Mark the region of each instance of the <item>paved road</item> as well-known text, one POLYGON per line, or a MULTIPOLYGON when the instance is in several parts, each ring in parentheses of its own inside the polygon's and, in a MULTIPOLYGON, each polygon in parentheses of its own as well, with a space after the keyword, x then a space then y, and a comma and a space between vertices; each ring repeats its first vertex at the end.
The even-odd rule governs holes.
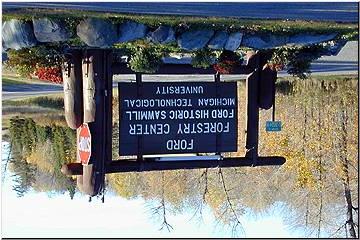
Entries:
POLYGON ((356 2, 333 2, 329 3, 323 2, 276 2, 268 3, 264 2, 250 3, 239 2, 235 3, 224 3, 214 2, 210 3, 200 2, 195 3, 187 2, 178 2, 174 3, 164 2, 116 2, 71 2, 63 3, 59 2, 53 3, 40 2, 34 3, 19 2, 17 3, 3 2, 3 9, 19 7, 28 8, 28 7, 43 8, 59 8, 100 11, 108 12, 131 13, 157 14, 176 15, 207 16, 246 18, 271 19, 289 19, 294 20, 299 19, 304 20, 327 21, 350 22, 358 22, 358 6, 356 2))
POLYGON ((358 60, 359 43, 356 41, 351 41, 346 43, 346 44, 340 51, 336 56, 324 56, 317 60, 312 63, 311 70, 313 74, 332 75, 337 74, 357 74, 359 69, 358 60))
POLYGON ((63 89, 62 85, 46 84, 23 84, 7 85, 5 83, 2 87, 2 98, 3 100, 16 99, 24 97, 38 96, 45 95, 62 92, 64 90, 63 89))

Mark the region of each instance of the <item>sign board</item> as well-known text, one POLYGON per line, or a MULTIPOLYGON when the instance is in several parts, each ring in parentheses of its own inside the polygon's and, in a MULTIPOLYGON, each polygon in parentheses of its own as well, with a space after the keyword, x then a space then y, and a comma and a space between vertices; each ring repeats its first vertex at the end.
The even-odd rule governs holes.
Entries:
POLYGON ((281 121, 266 121, 266 131, 274 131, 272 132, 277 131, 281 131, 281 121))
POLYGON ((80 160, 83 165, 88 165, 91 155, 91 135, 90 130, 88 124, 84 123, 77 129, 77 146, 78 156, 80 160))
POLYGON ((210 83, 202 82, 189 82, 185 83, 177 82, 144 82, 139 84, 131 83, 119 83, 119 155, 126 155, 164 154, 181 153, 232 152, 237 151, 237 82, 210 83))

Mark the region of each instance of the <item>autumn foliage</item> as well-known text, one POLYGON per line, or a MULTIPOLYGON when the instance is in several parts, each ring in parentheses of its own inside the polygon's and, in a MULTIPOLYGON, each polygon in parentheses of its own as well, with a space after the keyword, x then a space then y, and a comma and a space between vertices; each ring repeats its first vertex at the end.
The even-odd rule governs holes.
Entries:
POLYGON ((35 74, 40 80, 49 81, 55 83, 62 83, 63 81, 60 67, 41 67, 36 70, 35 74))
POLYGON ((220 55, 218 63, 214 64, 213 67, 218 73, 223 74, 229 74, 233 72, 236 66, 240 65, 242 60, 233 52, 225 50, 220 55))

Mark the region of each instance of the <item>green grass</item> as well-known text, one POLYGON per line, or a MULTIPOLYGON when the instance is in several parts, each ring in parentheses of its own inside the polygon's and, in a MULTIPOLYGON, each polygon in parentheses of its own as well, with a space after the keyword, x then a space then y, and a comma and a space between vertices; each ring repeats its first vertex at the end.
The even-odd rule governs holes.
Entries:
POLYGON ((352 89, 356 90, 358 85, 358 75, 310 75, 309 79, 300 80, 295 77, 279 77, 276 82, 276 89, 277 93, 282 93, 280 94, 286 95, 293 94, 295 90, 293 85, 299 83, 304 83, 306 82, 315 88, 317 87, 330 89, 325 86, 332 86, 331 88, 338 85, 341 86, 348 86, 352 89))
MULTIPOLYGON (((309 80, 310 81, 314 80, 323 81, 338 81, 345 80, 343 81, 351 80, 349 81, 358 80, 358 76, 354 74, 355 75, 310 75, 309 80)), ((281 81, 290 82, 296 81, 299 79, 295 79, 297 78, 290 76, 286 76, 288 77, 279 77, 277 80, 277 82, 283 82, 281 81)), ((305 81, 307 80, 302 80, 305 81)))
POLYGON ((43 84, 46 82, 37 79, 35 78, 30 79, 22 77, 20 77, 13 75, 2 75, 1 82, 2 80, 2 85, 16 85, 33 84, 43 84))
POLYGON ((65 125, 64 115, 63 108, 64 107, 63 98, 60 94, 54 94, 49 96, 33 97, 26 98, 18 100, 4 100, 2 103, 2 128, 3 132, 8 129, 10 119, 17 116, 28 117, 36 119, 38 122, 53 123, 65 125))
POLYGON ((62 97, 54 96, 43 96, 39 97, 35 97, 27 98, 19 100, 6 100, 2 101, 3 107, 10 106, 36 106, 44 108, 49 108, 57 110, 62 110, 64 107, 64 100, 62 97))
POLYGON ((49 111, 44 112, 39 108, 37 112, 34 108, 32 112, 29 112, 24 109, 3 115, 2 118, 2 135, 3 137, 8 135, 8 130, 10 126, 10 119, 14 118, 15 117, 28 118, 32 118, 36 122, 44 126, 58 125, 59 126, 67 126, 63 112, 49 111))
POLYGON ((12 79, 6 78, 3 77, 2 80, 2 84, 5 85, 21 85, 25 83, 22 81, 12 79))
POLYGON ((120 23, 128 20, 132 20, 143 23, 153 28, 162 25, 169 25, 175 27, 177 32, 182 32, 189 28, 210 28, 216 30, 221 30, 236 31, 240 30, 244 32, 270 32, 283 35, 292 34, 303 32, 322 33, 339 33, 339 37, 342 36, 352 40, 357 39, 358 28, 357 24, 329 22, 293 20, 275 20, 253 19, 222 18, 220 17, 199 17, 185 16, 130 14, 109 13, 75 10, 67 10, 53 9, 49 10, 43 9, 32 9, 7 9, 3 10, 3 20, 16 19, 21 19, 25 21, 31 21, 33 17, 38 18, 43 17, 47 17, 64 21, 70 30, 74 32, 77 24, 81 19, 88 17, 95 17, 108 19, 114 23, 120 23))

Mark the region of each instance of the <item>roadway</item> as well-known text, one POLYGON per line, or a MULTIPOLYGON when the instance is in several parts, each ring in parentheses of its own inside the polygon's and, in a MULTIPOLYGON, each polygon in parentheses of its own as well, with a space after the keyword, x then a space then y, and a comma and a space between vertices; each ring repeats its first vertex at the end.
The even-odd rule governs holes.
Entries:
POLYGON ((349 22, 358 22, 358 6, 357 2, 333 2, 329 3, 325 2, 258 2, 254 3, 248 2, 224 2, 226 3, 214 2, 209 3, 203 2, 125 2, 120 3, 110 2, 56 2, 52 3, 48 2, 3 2, 3 9, 18 8, 44 8, 53 9, 55 8, 66 9, 87 10, 105 12, 129 13, 144 14, 179 15, 221 17, 246 18, 259 19, 280 19, 301 20, 324 21, 349 22))

